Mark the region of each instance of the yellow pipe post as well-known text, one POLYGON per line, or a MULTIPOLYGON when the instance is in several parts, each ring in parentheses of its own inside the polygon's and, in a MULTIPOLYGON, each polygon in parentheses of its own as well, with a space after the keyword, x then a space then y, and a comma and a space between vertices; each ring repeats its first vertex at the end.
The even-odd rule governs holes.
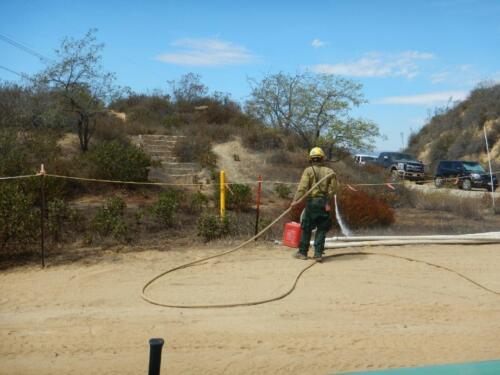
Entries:
POLYGON ((220 172, 220 213, 221 219, 224 219, 225 215, 225 173, 222 169, 220 172))

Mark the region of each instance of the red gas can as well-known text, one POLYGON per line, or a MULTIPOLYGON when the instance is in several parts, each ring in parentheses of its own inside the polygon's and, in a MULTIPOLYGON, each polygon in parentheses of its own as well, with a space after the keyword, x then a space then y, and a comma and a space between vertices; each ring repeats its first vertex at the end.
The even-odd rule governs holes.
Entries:
POLYGON ((300 223, 294 222, 289 222, 284 225, 283 242, 284 245, 290 247, 294 248, 298 248, 300 243, 301 235, 301 228, 300 223))

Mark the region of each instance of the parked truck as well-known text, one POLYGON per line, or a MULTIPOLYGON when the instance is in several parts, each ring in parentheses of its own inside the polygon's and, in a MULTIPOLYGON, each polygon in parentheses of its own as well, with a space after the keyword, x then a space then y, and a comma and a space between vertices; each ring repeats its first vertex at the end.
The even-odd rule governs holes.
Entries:
POLYGON ((424 164, 418 160, 411 154, 395 152, 381 152, 379 155, 375 162, 375 163, 390 172, 392 181, 396 181, 400 179, 405 179, 417 182, 422 184, 425 179, 424 164))

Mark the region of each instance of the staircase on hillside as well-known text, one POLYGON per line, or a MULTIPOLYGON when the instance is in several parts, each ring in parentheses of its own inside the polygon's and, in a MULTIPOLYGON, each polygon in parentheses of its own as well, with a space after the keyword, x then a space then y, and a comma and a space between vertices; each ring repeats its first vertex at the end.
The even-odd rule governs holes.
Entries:
POLYGON ((195 163, 180 162, 178 158, 174 155, 174 149, 178 141, 186 136, 151 135, 140 135, 133 138, 134 142, 138 147, 142 148, 145 153, 151 156, 152 160, 160 163, 150 169, 149 179, 153 181, 176 183, 192 183, 196 182, 196 176, 200 169, 199 165, 195 163))

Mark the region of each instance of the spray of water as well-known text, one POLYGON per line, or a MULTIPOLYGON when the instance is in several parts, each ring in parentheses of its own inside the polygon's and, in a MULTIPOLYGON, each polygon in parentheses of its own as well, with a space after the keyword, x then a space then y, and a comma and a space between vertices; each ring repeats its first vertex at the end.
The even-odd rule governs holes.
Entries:
POLYGON ((334 198, 335 206, 336 217, 338 222, 341 229, 342 234, 347 237, 352 235, 351 231, 348 229, 346 225, 343 221, 338 208, 337 200, 337 196, 335 194, 334 198))

